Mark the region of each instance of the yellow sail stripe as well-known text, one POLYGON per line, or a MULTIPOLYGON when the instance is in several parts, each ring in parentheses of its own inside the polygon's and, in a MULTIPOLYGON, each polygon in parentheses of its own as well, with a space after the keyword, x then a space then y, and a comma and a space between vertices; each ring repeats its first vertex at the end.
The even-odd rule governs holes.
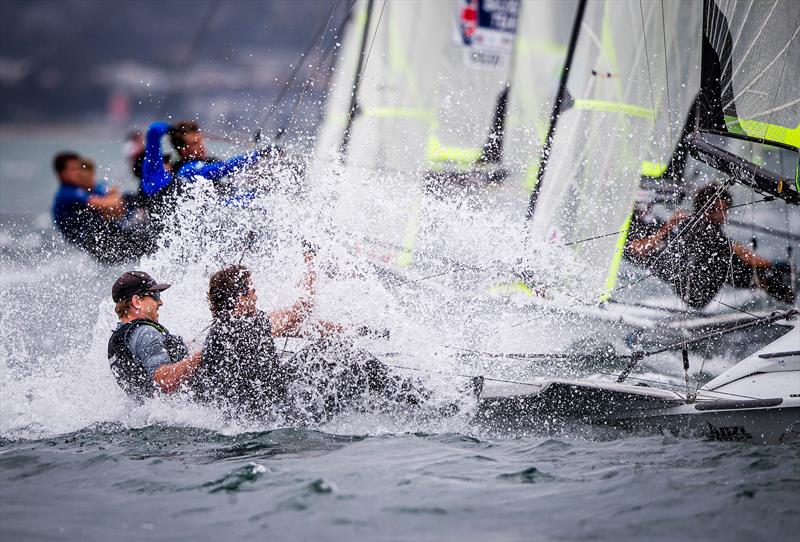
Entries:
POLYGON ((770 124, 759 121, 743 119, 730 116, 725 116, 725 121, 729 131, 740 134, 788 145, 800 150, 800 124, 793 129, 773 124, 770 124))
POLYGON ((617 241, 606 280, 605 287, 605 291, 600 297, 600 302, 610 300, 613 291, 616 285, 618 272, 623 256, 625 246, 627 242, 629 231, 633 216, 633 210, 631 210, 621 228, 617 241))
POLYGON ((652 109, 636 105, 602 100, 586 99, 575 99, 573 107, 577 109, 582 109, 613 113, 619 113, 628 116, 643 118, 651 121, 655 121, 656 115, 652 109))
POLYGON ((479 148, 469 148, 443 145, 435 134, 430 134, 428 139, 427 148, 427 157, 429 161, 435 164, 445 162, 467 167, 470 166, 480 158, 482 150, 479 148))
POLYGON ((419 108, 380 106, 378 107, 365 107, 361 112, 365 117, 382 118, 416 118, 431 123, 435 120, 432 112, 428 110, 419 108))
POLYGON ((515 293, 522 293, 531 296, 536 295, 535 291, 522 281, 514 281, 507 283, 502 283, 491 286, 487 289, 490 293, 501 294, 505 294, 509 295, 515 293))
POLYGON ((659 178, 663 176, 667 169, 668 164, 661 162, 643 161, 641 167, 641 175, 644 176, 654 178, 659 178))

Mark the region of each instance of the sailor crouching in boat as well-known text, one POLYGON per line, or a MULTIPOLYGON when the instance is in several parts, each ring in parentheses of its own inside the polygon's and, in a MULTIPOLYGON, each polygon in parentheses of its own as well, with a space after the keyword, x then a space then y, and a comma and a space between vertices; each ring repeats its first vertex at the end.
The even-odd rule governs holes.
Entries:
MULTIPOLYGON (((308 322, 312 304, 310 299, 301 299, 290 307, 266 313, 256 308, 257 297, 248 269, 236 264, 218 271, 210 279, 208 297, 214 319, 201 352, 190 354, 182 339, 172 334, 158 322, 158 310, 163 303, 160 294, 171 285, 158 282, 142 271, 125 272, 113 285, 112 296, 120 322, 108 343, 108 356, 112 371, 120 387, 131 397, 140 401, 159 393, 171 393, 180 389, 189 390, 196 400, 217 406, 234 415, 250 418, 277 417, 298 423, 323 421, 372 395, 399 405, 418 406, 431 396, 430 392, 413 380, 392 375, 387 367, 371 355, 355 348, 346 340, 334 336, 342 331, 341 326, 325 321, 308 322), (288 359, 280 359, 274 343, 274 336, 311 336, 319 339, 288 359)), ((314 274, 310 266, 305 281, 306 290, 313 296, 314 274)))
POLYGON ((132 398, 139 400, 154 396, 157 391, 171 393, 190 381, 200 362, 200 353, 190 354, 182 338, 171 334, 159 321, 158 311, 163 302, 159 295, 171 285, 157 282, 148 274, 141 271, 130 271, 120 276, 112 287, 112 297, 119 320, 119 324, 110 337, 108 345, 108 356, 112 371, 120 387, 132 398))
POLYGON ((636 238, 632 236, 625 249, 625 254, 635 263, 647 268, 655 275, 671 285, 675 291, 687 304, 696 309, 705 307, 726 283, 739 288, 761 288, 774 298, 787 303, 794 303, 794 294, 790 279, 791 271, 788 262, 773 262, 759 255, 742 245, 731 240, 724 234, 723 227, 733 202, 732 195, 721 185, 713 183, 699 189, 694 197, 692 215, 680 209, 654 233, 636 238))
POLYGON ((113 264, 135 258, 155 250, 155 241, 133 216, 137 209, 126 204, 125 197, 118 189, 96 180, 94 163, 73 152, 62 152, 55 156, 53 165, 60 182, 60 186, 54 200, 52 211, 54 224, 66 240, 87 252, 103 263, 113 264))
MULTIPOLYGON (((414 381, 392 375, 387 367, 369 353, 357 349, 347 340, 337 336, 342 330, 341 326, 325 321, 307 322, 312 305, 310 298, 299 301, 289 308, 266 313, 256 308, 257 297, 249 270, 239 264, 217 271, 210 279, 208 297, 214 320, 203 347, 201 364, 196 379, 198 396, 240 415, 248 417, 277 416, 296 423, 321 422, 347 409, 359 406, 370 396, 398 405, 417 406, 430 397, 430 392, 414 381), (278 336, 304 336, 318 339, 288 359, 280 359, 273 339, 278 336)), ((309 293, 313 293, 313 272, 310 268, 305 282, 309 293)))

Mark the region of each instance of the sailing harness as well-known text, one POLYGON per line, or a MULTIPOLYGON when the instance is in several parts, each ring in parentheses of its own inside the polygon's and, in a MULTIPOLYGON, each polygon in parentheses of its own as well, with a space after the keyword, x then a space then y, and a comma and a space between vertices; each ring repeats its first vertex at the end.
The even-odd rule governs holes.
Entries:
POLYGON ((143 365, 135 359, 128 345, 128 339, 132 331, 141 326, 150 326, 162 334, 164 347, 169 357, 170 363, 175 363, 189 356, 188 348, 181 337, 170 334, 168 330, 157 322, 147 319, 137 319, 121 325, 112 333, 108 343, 108 357, 112 372, 121 388, 132 398, 139 400, 153 396, 156 389, 153 378, 149 376, 143 365))

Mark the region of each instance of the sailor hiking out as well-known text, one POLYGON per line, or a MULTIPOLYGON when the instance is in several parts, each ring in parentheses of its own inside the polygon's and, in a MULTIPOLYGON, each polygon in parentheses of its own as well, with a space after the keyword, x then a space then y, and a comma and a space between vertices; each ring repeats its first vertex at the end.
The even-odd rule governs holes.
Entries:
POLYGON ((790 280, 791 272, 789 262, 773 262, 757 254, 744 246, 729 239, 722 230, 733 201, 730 192, 717 183, 700 188, 694 198, 692 215, 679 210, 666 222, 651 235, 632 236, 625 249, 625 254, 635 263, 651 270, 653 274, 667 282, 688 305, 696 309, 704 308, 726 283, 739 288, 762 289, 774 298, 787 303, 793 303, 794 295, 790 280))
POLYGON ((104 263, 115 264, 155 251, 155 241, 136 216, 137 209, 130 204, 132 200, 121 193, 117 188, 96 180, 94 163, 73 152, 61 152, 54 157, 53 166, 61 185, 55 196, 52 209, 53 222, 65 240, 77 246, 104 263))
POLYGON ((142 175, 141 190, 144 204, 149 210, 152 217, 157 224, 174 213, 179 197, 183 194, 186 184, 195 182, 201 178, 212 181, 219 192, 227 195, 230 191, 230 187, 225 185, 224 179, 233 173, 254 165, 262 158, 269 154, 268 150, 256 150, 224 160, 208 156, 204 136, 198 124, 192 121, 182 121, 173 126, 165 122, 158 121, 150 125, 146 133, 144 156, 142 163, 142 175), (172 144, 180 159, 169 167, 163 159, 161 140, 165 135, 169 135, 172 144))

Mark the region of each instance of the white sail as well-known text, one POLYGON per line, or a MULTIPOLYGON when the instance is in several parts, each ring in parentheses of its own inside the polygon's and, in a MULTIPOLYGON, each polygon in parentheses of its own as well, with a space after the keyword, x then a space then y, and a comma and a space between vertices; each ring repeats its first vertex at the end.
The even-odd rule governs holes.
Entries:
MULTIPOLYGON (((358 109, 353 125, 345 163, 356 167, 390 171, 424 171, 435 161, 457 161, 471 154, 454 151, 470 149, 473 163, 488 135, 497 98, 507 85, 516 19, 507 19, 518 12, 518 0, 488 3, 503 6, 505 31, 465 30, 461 20, 470 9, 479 10, 485 2, 454 0, 431 2, 420 0, 374 2, 366 42, 365 61, 357 99, 358 109), (464 43, 466 33, 483 37, 482 45, 464 43)), ((337 149, 345 126, 365 24, 367 1, 361 1, 356 7, 356 14, 344 40, 327 103, 325 120, 319 132, 317 151, 337 149)))
POLYGON ((326 118, 319 133, 312 176, 320 176, 335 163, 346 122, 362 42, 365 46, 364 61, 357 99, 357 107, 340 173, 336 224, 353 233, 403 247, 409 253, 420 234, 421 213, 425 205, 422 186, 428 172, 461 171, 472 167, 479 158, 492 129, 498 97, 508 88, 519 0, 492 1, 450 0, 435 2, 410 0, 373 2, 369 28, 363 40, 368 1, 361 2, 345 37, 328 98, 326 118))
POLYGON ((533 219, 532 242, 568 245, 580 267, 581 282, 562 286, 588 299, 602 299, 613 290, 631 213, 642 173, 660 169, 672 153, 698 86, 702 5, 692 1, 656 2, 590 0, 587 6, 567 86, 571 97, 563 105, 533 219), (613 234, 590 241, 569 244, 606 234, 613 234))
MULTIPOLYGON (((577 0, 565 0, 556 2, 522 2, 512 70, 512 79, 504 139, 504 162, 515 176, 514 180, 528 195, 535 184, 541 150, 549 125, 553 104, 557 94, 560 74, 566 57, 570 32, 577 8, 577 0)), ((520 198, 519 216, 524 216, 528 198, 523 194, 520 198)))

